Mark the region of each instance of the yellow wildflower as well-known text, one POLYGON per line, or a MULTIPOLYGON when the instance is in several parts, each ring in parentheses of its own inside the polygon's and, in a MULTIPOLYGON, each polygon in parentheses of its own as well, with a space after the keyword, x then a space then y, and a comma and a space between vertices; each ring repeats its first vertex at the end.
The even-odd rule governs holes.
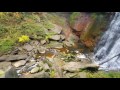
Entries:
POLYGON ((30 36, 22 35, 23 36, 19 37, 19 42, 23 42, 21 43, 28 42, 30 40, 29 37, 30 36))

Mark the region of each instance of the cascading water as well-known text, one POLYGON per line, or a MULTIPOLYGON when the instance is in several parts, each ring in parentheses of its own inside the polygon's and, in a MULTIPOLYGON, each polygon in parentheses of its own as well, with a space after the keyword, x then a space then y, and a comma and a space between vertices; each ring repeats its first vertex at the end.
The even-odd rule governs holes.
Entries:
POLYGON ((101 39, 96 48, 95 47, 95 51, 94 54, 95 52, 94 59, 95 57, 95 62, 100 65, 99 70, 105 70, 109 71, 111 70, 116 71, 120 71, 120 12, 116 12, 114 17, 109 26, 108 29, 101 38, 101 39))

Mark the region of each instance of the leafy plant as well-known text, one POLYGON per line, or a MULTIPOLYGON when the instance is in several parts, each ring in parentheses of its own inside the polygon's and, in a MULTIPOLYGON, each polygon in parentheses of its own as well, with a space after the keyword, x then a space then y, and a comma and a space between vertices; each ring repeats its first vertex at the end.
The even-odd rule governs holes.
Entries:
POLYGON ((64 60, 68 62, 73 60, 75 57, 72 53, 67 53, 69 54, 64 54, 65 59, 64 60))
POLYGON ((49 73, 51 78, 54 78, 55 76, 55 71, 53 70, 52 69, 49 73))

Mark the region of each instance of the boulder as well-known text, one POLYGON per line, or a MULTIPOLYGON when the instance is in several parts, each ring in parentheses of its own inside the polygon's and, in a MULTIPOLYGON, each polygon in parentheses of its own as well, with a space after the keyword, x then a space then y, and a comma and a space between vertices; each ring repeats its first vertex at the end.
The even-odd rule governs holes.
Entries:
POLYGON ((22 60, 26 59, 28 56, 24 54, 22 55, 4 55, 0 57, 0 61, 9 61, 22 60))
POLYGON ((54 28, 50 30, 56 34, 60 34, 62 31, 62 27, 55 24, 54 23, 54 28))
POLYGON ((34 68, 29 72, 32 74, 39 72, 39 67, 36 67, 34 68))
POLYGON ((45 46, 48 48, 63 48, 63 44, 55 41, 51 41, 48 45, 45 46))
POLYGON ((65 40, 65 35, 60 35, 60 38, 63 40, 65 40))
POLYGON ((43 70, 43 71, 33 74, 30 74, 21 76, 21 78, 50 78, 49 74, 43 70))
POLYGON ((36 61, 32 61, 34 62, 30 62, 25 65, 28 67, 32 66, 36 64, 36 61))
POLYGON ((41 47, 38 48, 38 52, 41 53, 45 53, 46 52, 46 48, 41 46, 41 47))
POLYGON ((19 78, 19 77, 15 68, 13 67, 11 67, 5 74, 5 78, 19 78))
MULTIPOLYGON (((30 45, 34 46, 36 46, 40 43, 38 42, 40 41, 34 40, 30 42, 30 45)), ((30 46, 30 47, 31 47, 32 46, 30 46)))
POLYGON ((25 44, 23 47, 23 49, 27 50, 28 52, 32 50, 33 50, 33 46, 32 46, 29 44, 25 44))
POLYGON ((56 40, 60 40, 61 36, 59 35, 53 35, 48 39, 56 40))
POLYGON ((44 65, 43 61, 39 61, 38 65, 40 66, 38 67, 43 67, 44 65))
POLYGON ((47 63, 45 63, 43 68, 44 68, 45 71, 49 71, 50 69, 50 68, 47 63))
POLYGON ((84 67, 78 62, 68 62, 70 63, 66 63, 63 67, 63 70, 71 72, 76 72, 80 71, 81 67, 82 68, 84 67))
POLYGON ((46 40, 41 40, 40 42, 43 46, 47 41, 46 40))
POLYGON ((63 41, 63 44, 66 46, 71 47, 75 44, 73 42, 65 41, 63 41))
POLYGON ((70 63, 66 63, 63 67, 63 70, 71 72, 78 72, 82 69, 89 68, 98 68, 100 66, 98 65, 93 63, 91 64, 86 64, 78 62, 68 62, 70 63))
POLYGON ((14 63, 13 62, 13 66, 18 67, 22 66, 26 64, 26 61, 24 60, 20 60, 22 61, 18 61, 14 63))
POLYGON ((0 70, 7 71, 10 66, 11 66, 11 62, 0 62, 0 70))

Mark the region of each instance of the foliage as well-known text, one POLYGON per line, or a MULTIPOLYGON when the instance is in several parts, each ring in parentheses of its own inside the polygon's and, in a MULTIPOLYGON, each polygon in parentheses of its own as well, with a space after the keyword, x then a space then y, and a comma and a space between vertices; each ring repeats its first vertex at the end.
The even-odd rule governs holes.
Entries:
POLYGON ((78 17, 80 14, 80 12, 73 12, 70 17, 70 24, 74 23, 74 22, 78 17))
MULTIPOLYGON (((25 35, 31 37, 35 37, 36 39, 39 38, 39 40, 42 36, 42 38, 47 37, 45 31, 45 30, 53 28, 54 26, 51 21, 47 20, 47 17, 46 19, 41 17, 37 14, 35 14, 32 12, 0 12, 0 42, 1 40, 0 45, 0 49, 1 49, 0 53, 6 52, 10 50, 11 48, 12 50, 13 45, 14 45, 18 44, 15 42, 18 41, 18 37, 22 37, 20 36, 25 35), (7 39, 7 43, 6 41, 7 39)), ((25 41, 23 40, 19 38, 20 43, 25 41)))
POLYGON ((120 78, 120 72, 106 72, 101 71, 93 73, 87 72, 87 77, 90 78, 120 78))
POLYGON ((48 73, 50 74, 50 78, 55 78, 56 74, 54 70, 52 70, 48 73))
POLYGON ((59 16, 54 13, 48 13, 46 16, 47 19, 53 23, 61 26, 65 26, 66 21, 65 18, 59 16))
POLYGON ((4 26, 6 25, 0 24, 0 36, 1 34, 0 38, 6 31, 7 33, 7 28, 4 26))
POLYGON ((19 37, 19 42, 22 43, 28 42, 30 40, 29 37, 30 36, 25 35, 21 35, 23 36, 19 37))
POLYGON ((91 15, 92 19, 96 19, 98 15, 96 14, 98 13, 92 13, 91 15))
POLYGON ((75 56, 71 53, 65 54, 64 52, 64 55, 65 59, 63 59, 67 62, 74 60, 75 56))
POLYGON ((0 52, 4 53, 5 52, 11 50, 14 44, 14 41, 7 39, 3 40, 1 40, 0 45, 0 52))

